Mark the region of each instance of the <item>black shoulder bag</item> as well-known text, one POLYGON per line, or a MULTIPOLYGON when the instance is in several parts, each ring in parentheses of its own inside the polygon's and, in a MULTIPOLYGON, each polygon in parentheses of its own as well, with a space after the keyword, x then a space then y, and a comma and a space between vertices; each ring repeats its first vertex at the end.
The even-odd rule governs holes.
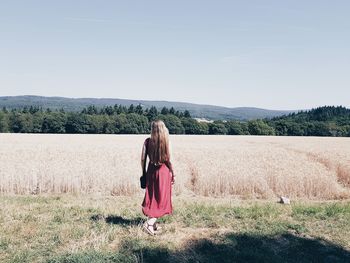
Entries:
POLYGON ((140 178, 140 185, 142 189, 145 189, 146 187, 146 166, 147 156, 148 144, 149 140, 147 139, 145 146, 145 157, 143 165, 143 172, 141 177, 140 178))

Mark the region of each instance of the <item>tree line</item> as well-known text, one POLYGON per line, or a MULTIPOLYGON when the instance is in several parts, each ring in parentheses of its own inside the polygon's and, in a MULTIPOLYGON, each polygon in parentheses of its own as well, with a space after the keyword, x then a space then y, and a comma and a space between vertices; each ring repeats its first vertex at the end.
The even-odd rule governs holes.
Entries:
POLYGON ((163 120, 168 128, 171 134, 183 134, 262 135, 305 136, 350 136, 350 110, 343 107, 322 107, 309 111, 305 111, 271 119, 261 119, 246 121, 227 121, 199 122, 190 115, 189 111, 180 112, 173 108, 168 108, 164 107, 160 110, 153 106, 145 109, 140 105, 131 105, 128 107, 116 104, 117 105, 98 108, 92 105, 85 108, 79 112, 67 112, 62 109, 56 110, 46 109, 36 106, 25 107, 20 109, 11 109, 3 108, 0 112, 0 132, 25 133, 62 133, 95 134, 146 134, 150 132, 150 122, 157 119, 163 120))
POLYGON ((271 120, 267 120, 267 124, 273 128, 276 135, 293 136, 323 136, 346 137, 350 137, 350 109, 340 106, 326 106, 313 109, 309 111, 302 111, 284 116, 272 118, 271 120))

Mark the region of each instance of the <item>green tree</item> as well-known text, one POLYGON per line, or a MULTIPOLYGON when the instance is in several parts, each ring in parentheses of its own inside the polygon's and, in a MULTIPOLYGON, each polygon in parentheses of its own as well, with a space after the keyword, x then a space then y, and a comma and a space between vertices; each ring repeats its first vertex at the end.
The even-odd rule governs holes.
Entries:
POLYGON ((163 107, 161 110, 161 114, 164 115, 170 114, 169 113, 169 109, 167 107, 163 107))
POLYGON ((11 132, 20 133, 28 133, 32 132, 33 128, 33 122, 32 117, 30 113, 19 113, 21 112, 12 111, 10 115, 9 122, 10 126, 9 129, 11 132))
POLYGON ((329 133, 334 137, 343 137, 347 136, 347 130, 346 126, 339 126, 334 122, 330 122, 328 126, 329 130, 329 133))
POLYGON ((287 135, 290 136, 303 136, 305 133, 305 125, 303 125, 299 123, 293 122, 289 122, 287 126, 288 127, 288 131, 287 135))
POLYGON ((187 110, 185 110, 183 114, 183 117, 187 118, 191 118, 190 112, 187 110))
POLYGON ((67 117, 67 121, 65 127, 66 132, 69 133, 75 134, 75 133, 79 134, 83 134, 88 132, 89 126, 86 116, 86 114, 72 112, 70 113, 69 113, 67 117))
POLYGON ((109 115, 109 116, 114 114, 114 108, 111 106, 106 106, 103 110, 103 114, 105 114, 109 115))
POLYGON ((128 123, 125 112, 120 114, 115 116, 115 133, 120 134, 126 133, 125 130, 126 130, 125 128, 128 123))
POLYGON ((318 121, 312 121, 314 122, 309 122, 307 126, 307 135, 310 136, 330 136, 332 135, 330 131, 329 126, 327 123, 318 121))
POLYGON ((3 111, 1 111, 0 114, 0 133, 10 132, 9 131, 8 118, 8 114, 7 114, 3 111))
POLYGON ((43 111, 38 110, 38 111, 33 114, 32 113, 33 121, 33 133, 40 133, 44 132, 42 130, 44 115, 43 111))
POLYGON ((157 116, 157 119, 163 120, 168 129, 170 134, 184 134, 185 130, 182 124, 180 119, 174 115, 167 114, 169 115, 161 115, 157 116))
POLYGON ((114 107, 114 113, 119 115, 120 114, 124 113, 125 115, 128 111, 129 110, 125 107, 127 106, 122 106, 122 105, 115 104, 114 107))
POLYGON ((247 134, 244 130, 243 124, 241 122, 237 121, 227 121, 225 124, 227 130, 227 134, 232 135, 242 135, 247 134))
POLYGON ((123 133, 130 134, 144 134, 148 132, 149 123, 147 117, 133 113, 131 113, 126 115, 126 119, 127 121, 123 129, 123 133))
POLYGON ((134 113, 135 112, 135 108, 133 104, 131 104, 128 109, 128 113, 134 113))
POLYGON ((140 114, 138 115, 143 115, 144 111, 143 113, 143 109, 141 105, 142 104, 138 104, 135 109, 135 113, 140 114))
POLYGON ((29 108, 26 106, 24 106, 22 110, 22 113, 29 113, 29 108))
POLYGON ((275 133, 274 128, 270 126, 265 122, 262 120, 252 120, 248 122, 248 129, 250 134, 253 135, 274 135, 275 133))
POLYGON ((91 105, 89 106, 88 106, 85 112, 82 112, 90 115, 98 114, 98 110, 95 105, 91 105))
POLYGON ((102 116, 103 128, 103 133, 106 134, 112 134, 117 133, 116 126, 115 116, 104 115, 102 116))
POLYGON ((103 133, 104 125, 104 120, 103 115, 87 115, 86 118, 86 122, 88 127, 87 129, 87 133, 92 134, 98 134, 103 133))
POLYGON ((53 112, 49 113, 45 113, 43 117, 42 124, 42 129, 41 129, 43 133, 65 133, 66 131, 65 124, 66 126, 66 116, 64 113, 56 112, 53 112))
POLYGON ((279 136, 284 136, 288 135, 288 122, 285 120, 279 120, 275 122, 271 122, 271 124, 274 128, 275 130, 275 134, 279 136))
POLYGON ((41 109, 37 106, 30 106, 29 111, 29 113, 34 114, 40 110, 41 109))
POLYGON ((190 118, 182 118, 181 121, 185 131, 185 134, 208 134, 209 132, 209 128, 207 124, 203 122, 199 122, 194 119, 190 118))
POLYGON ((348 126, 345 126, 346 132, 347 135, 345 136, 350 137, 350 125, 346 125, 348 126))
POLYGON ((152 121, 156 119, 158 115, 158 111, 156 107, 154 106, 152 106, 148 111, 147 116, 149 121, 152 121))
POLYGON ((209 123, 209 134, 214 135, 223 135, 228 133, 227 129, 222 121, 214 121, 213 123, 209 123))
POLYGON ((179 118, 183 118, 184 117, 184 113, 177 110, 174 115, 179 118))

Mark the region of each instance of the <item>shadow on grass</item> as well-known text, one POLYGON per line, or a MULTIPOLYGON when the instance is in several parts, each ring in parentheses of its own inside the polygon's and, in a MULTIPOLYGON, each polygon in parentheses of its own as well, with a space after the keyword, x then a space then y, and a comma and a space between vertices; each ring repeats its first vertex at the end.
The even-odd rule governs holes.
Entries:
MULTIPOLYGON (((169 256, 174 257, 174 261, 180 262, 183 259, 189 262, 350 262, 350 252, 334 244, 324 240, 310 239, 288 234, 273 237, 248 234, 229 234, 211 239, 189 240, 184 246, 184 250, 169 252, 169 256)), ((143 250, 143 256, 147 261, 160 262, 158 257, 152 258, 153 251, 143 250)))
POLYGON ((135 226, 142 224, 142 223, 144 220, 143 218, 139 217, 134 218, 130 219, 119 216, 113 215, 104 216, 100 214, 95 214, 97 215, 92 215, 90 218, 90 220, 95 221, 100 221, 104 220, 106 223, 110 224, 114 224, 124 226, 136 225, 135 226))
POLYGON ((330 242, 319 239, 311 239, 288 234, 281 235, 272 237, 270 236, 246 234, 235 234, 234 233, 218 236, 213 236, 207 239, 197 239, 189 240, 183 245, 181 249, 173 250, 161 244, 157 244, 158 241, 150 242, 145 239, 135 239, 131 238, 122 242, 118 252, 111 253, 93 252, 85 252, 81 254, 72 254, 53 259, 48 261, 57 263, 62 262, 153 262, 231 262, 336 262, 350 262, 350 252, 330 242))

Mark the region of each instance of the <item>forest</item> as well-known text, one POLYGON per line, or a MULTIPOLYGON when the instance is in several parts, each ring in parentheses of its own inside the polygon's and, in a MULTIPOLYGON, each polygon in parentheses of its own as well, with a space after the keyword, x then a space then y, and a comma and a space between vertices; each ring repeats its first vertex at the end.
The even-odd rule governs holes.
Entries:
POLYGON ((3 107, 0 111, 0 133, 53 133, 86 134, 145 134, 150 132, 150 122, 157 119, 163 120, 168 128, 170 134, 202 134, 225 135, 266 135, 289 136, 324 136, 343 137, 350 136, 350 109, 340 106, 326 106, 268 119, 258 119, 246 121, 230 120, 231 121, 217 120, 210 122, 198 122, 187 110, 181 111, 165 107, 158 109, 154 106, 146 109, 140 105, 136 106, 132 104, 128 107, 116 104, 112 106, 97 107, 93 105, 86 107, 81 112, 66 111, 62 109, 44 109, 38 106, 27 106, 22 108, 10 109, 3 107))

